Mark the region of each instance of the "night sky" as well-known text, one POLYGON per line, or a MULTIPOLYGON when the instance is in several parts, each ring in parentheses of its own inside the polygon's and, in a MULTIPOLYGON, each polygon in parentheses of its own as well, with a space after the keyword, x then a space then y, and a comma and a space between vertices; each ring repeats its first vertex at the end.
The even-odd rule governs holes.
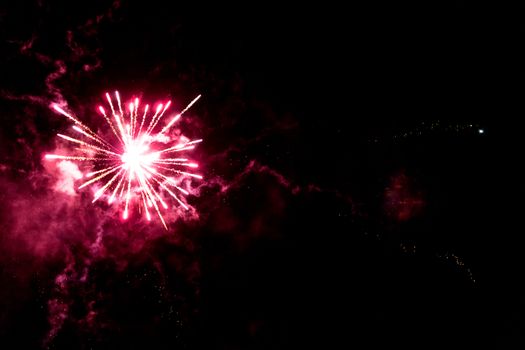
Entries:
POLYGON ((420 347, 494 344, 501 348, 525 346, 524 168, 522 162, 525 107, 524 78, 525 6, 469 1, 345 4, 318 3, 291 5, 258 1, 237 5, 150 1, 12 1, 0 4, 0 349, 283 349, 311 347, 318 349, 408 345, 420 347), (56 102, 97 131, 107 127, 95 108, 105 103, 104 94, 118 89, 126 101, 138 96, 152 104, 172 99, 173 114, 199 94, 203 96, 184 116, 176 129, 191 139, 204 138, 191 154, 205 180, 188 182, 190 211, 175 209, 167 216, 167 231, 155 216, 150 223, 140 215, 123 222, 117 206, 93 201, 93 193, 56 162, 45 161, 44 154, 71 151, 75 148, 55 135, 68 132, 72 123, 49 107, 56 102))

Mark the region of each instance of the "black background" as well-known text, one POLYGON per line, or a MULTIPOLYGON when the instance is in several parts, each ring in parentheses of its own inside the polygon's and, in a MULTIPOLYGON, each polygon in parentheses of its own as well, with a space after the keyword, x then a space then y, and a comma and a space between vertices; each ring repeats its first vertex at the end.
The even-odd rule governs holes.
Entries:
MULTIPOLYGON (((33 148, 50 149, 55 131, 64 127, 44 104, 15 96, 37 96, 53 99, 45 79, 54 67, 21 50, 22 43, 36 37, 29 50, 66 63, 69 71, 54 83, 75 108, 81 108, 84 97, 95 101, 104 89, 159 96, 168 92, 188 102, 197 92, 204 95, 195 112, 202 122, 203 154, 224 154, 207 168, 209 175, 232 181, 252 159, 279 173, 300 188, 320 188, 295 194, 263 171, 250 173, 221 200, 222 205, 197 205, 207 219, 197 228, 183 226, 198 249, 188 258, 199 262, 198 288, 187 284, 176 268, 165 272, 174 282, 167 285, 168 293, 187 297, 158 306, 153 282, 141 278, 137 288, 128 288, 127 282, 152 266, 136 257, 124 272, 114 272, 109 258, 97 265, 92 284, 102 290, 113 329, 82 333, 69 323, 47 347, 58 349, 166 349, 178 346, 188 348, 251 349, 409 344, 427 347, 433 344, 523 344, 525 333, 523 271, 523 111, 523 7, 476 1, 344 4, 319 3, 290 5, 255 2, 238 6, 124 1, 120 3, 16 2, 1 5, 1 148, 2 178, 24 183, 15 169, 40 169, 41 151, 17 156, 17 141, 32 134, 24 127, 29 112, 40 135, 33 148), (407 220, 395 220, 385 208, 385 192, 401 173, 425 204, 407 220), (225 209, 247 222, 261 215, 265 229, 256 234, 249 224, 225 232, 216 228, 225 209), (184 325, 157 317, 170 308, 189 310, 184 325), (82 55, 66 39, 68 29, 72 31, 82 55), (101 13, 107 14, 97 25, 81 26, 101 13), (83 64, 97 65, 96 69, 84 71, 83 64)), ((61 263, 54 260, 46 267, 22 264, 14 252, 2 263, 0 335, 1 348, 38 348, 47 329, 45 308, 47 292, 61 263), (20 269, 34 271, 23 297, 17 297, 17 278, 6 272, 20 269)), ((168 254, 186 254, 158 239, 149 246, 161 262, 168 254)), ((4 224, 2 244, 8 239, 9 224, 4 224)), ((4 205, 2 220, 14 214, 4 205)))

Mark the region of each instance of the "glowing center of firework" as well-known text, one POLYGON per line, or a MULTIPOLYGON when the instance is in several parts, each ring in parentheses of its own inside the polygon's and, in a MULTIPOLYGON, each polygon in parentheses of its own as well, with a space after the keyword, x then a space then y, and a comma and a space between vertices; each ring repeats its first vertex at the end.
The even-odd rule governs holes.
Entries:
POLYGON ((190 208, 178 195, 189 195, 188 190, 183 188, 183 182, 187 185, 190 178, 202 180, 202 175, 189 172, 184 168, 197 168, 198 164, 178 154, 192 149, 203 139, 189 140, 177 136, 171 137, 168 131, 200 97, 200 94, 194 99, 180 112, 173 116, 169 122, 159 131, 156 127, 171 104, 170 100, 165 104, 160 104, 148 114, 149 108, 147 104, 140 114, 138 97, 129 104, 129 113, 124 113, 119 93, 114 92, 117 103, 115 107, 109 93, 105 94, 112 113, 107 113, 102 106, 98 108, 114 135, 112 140, 97 134, 75 117, 56 105, 52 105, 55 110, 74 122, 73 129, 86 138, 82 140, 67 135, 57 134, 60 138, 75 144, 81 153, 77 155, 67 155, 47 154, 44 158, 49 160, 58 159, 73 161, 85 161, 91 163, 93 171, 86 174, 87 181, 80 185, 79 190, 91 184, 99 188, 94 193, 93 203, 105 195, 109 204, 120 199, 124 207, 122 218, 127 219, 133 203, 151 221, 150 207, 156 211, 163 225, 167 228, 160 209, 169 209, 166 199, 174 199, 185 211, 190 208), (150 145, 159 140, 163 140, 159 150, 151 150, 150 145))
POLYGON ((133 142, 128 145, 125 152, 121 158, 123 165, 124 169, 128 170, 132 173, 136 174, 143 171, 144 167, 151 166, 154 161, 159 158, 158 153, 148 153, 149 147, 141 144, 138 140, 133 140, 133 142))

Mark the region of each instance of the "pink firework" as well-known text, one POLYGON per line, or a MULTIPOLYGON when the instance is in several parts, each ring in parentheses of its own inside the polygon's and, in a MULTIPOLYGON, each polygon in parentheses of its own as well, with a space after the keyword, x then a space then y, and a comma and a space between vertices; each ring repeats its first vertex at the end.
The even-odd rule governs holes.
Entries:
POLYGON ((130 215, 132 207, 136 207, 139 211, 143 211, 147 220, 151 220, 150 210, 155 210, 165 228, 168 229, 161 211, 169 208, 166 199, 173 199, 187 211, 188 207, 178 196, 190 194, 180 186, 182 181, 188 178, 202 179, 201 175, 190 172, 188 169, 197 168, 198 164, 186 158, 178 157, 185 151, 192 150, 202 139, 181 141, 177 136, 174 143, 167 133, 180 118, 202 95, 197 96, 181 112, 177 114, 159 131, 154 131, 172 102, 158 105, 153 114, 147 105, 140 111, 138 97, 130 103, 126 114, 123 110, 118 90, 114 95, 118 105, 114 107, 111 96, 106 92, 106 97, 112 112, 109 116, 101 105, 98 109, 112 131, 112 140, 107 140, 93 131, 74 116, 54 104, 52 108, 74 122, 73 130, 81 135, 81 139, 61 134, 57 136, 76 145, 77 155, 46 154, 45 159, 50 160, 54 159, 87 162, 91 163, 93 170, 84 176, 89 179, 77 187, 81 189, 89 185, 96 186, 93 203, 104 197, 109 203, 117 202, 123 209, 122 217, 125 221, 130 215))

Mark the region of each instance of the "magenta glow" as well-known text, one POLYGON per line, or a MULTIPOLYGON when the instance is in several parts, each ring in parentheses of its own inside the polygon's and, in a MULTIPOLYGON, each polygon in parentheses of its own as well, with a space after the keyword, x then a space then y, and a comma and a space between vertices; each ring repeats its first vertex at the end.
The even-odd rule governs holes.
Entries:
POLYGON ((150 109, 149 104, 141 109, 138 97, 128 104, 127 112, 123 111, 120 95, 116 90, 113 100, 109 93, 105 94, 109 107, 108 113, 101 105, 97 109, 111 131, 111 138, 106 139, 81 122, 78 118, 67 112, 56 104, 51 105, 53 109, 66 117, 74 123, 72 130, 80 135, 75 137, 57 133, 57 136, 76 146, 74 154, 45 154, 44 159, 80 162, 92 169, 82 176, 83 182, 78 188, 93 187, 94 191, 93 203, 102 199, 121 208, 124 221, 134 213, 142 215, 148 220, 152 219, 151 212, 155 212, 166 229, 167 225, 163 216, 163 211, 170 210, 170 202, 188 210, 184 197, 190 193, 181 186, 181 181, 189 178, 202 180, 202 175, 192 172, 198 167, 198 163, 185 157, 184 153, 193 149, 202 139, 189 140, 178 137, 170 138, 169 130, 202 95, 197 96, 180 112, 171 117, 170 121, 159 131, 157 126, 171 105, 171 101, 159 104, 152 109, 155 113, 149 113, 150 109))

